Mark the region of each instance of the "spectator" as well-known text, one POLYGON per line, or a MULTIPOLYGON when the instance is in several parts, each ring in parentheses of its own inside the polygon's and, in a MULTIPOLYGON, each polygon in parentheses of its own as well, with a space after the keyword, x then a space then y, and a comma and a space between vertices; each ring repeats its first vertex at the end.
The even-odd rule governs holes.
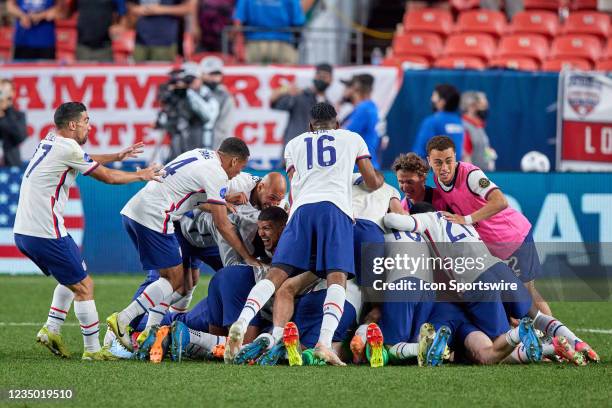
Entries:
POLYGON ((407 154, 401 154, 396 158, 391 167, 396 174, 400 189, 405 195, 401 202, 403 210, 410 212, 413 204, 417 202, 427 202, 438 208, 440 198, 435 188, 426 185, 426 181, 429 170, 428 164, 415 153, 409 153, 407 154))
POLYGON ((221 41, 223 28, 232 24, 232 15, 234 8, 235 0, 200 0, 194 26, 194 36, 197 42, 196 48, 198 52, 204 51, 209 52, 218 52, 222 51, 222 45, 221 41))
POLYGON ((435 87, 431 97, 431 102, 434 113, 424 119, 421 125, 412 150, 422 158, 426 158, 426 144, 432 137, 445 135, 451 138, 455 144, 456 148, 457 160, 461 160, 461 154, 463 151, 464 130, 461 118, 457 112, 460 100, 460 95, 458 91, 454 86, 447 84, 440 84, 435 87))
POLYGON ((55 3, 55 0, 8 0, 7 5, 8 13, 16 18, 14 37, 14 43, 13 58, 18 60, 55 59, 55 25, 54 21, 58 15, 58 7, 55 3))
POLYGON ((311 108, 317 103, 322 102, 328 102, 325 93, 332 81, 332 77, 333 71, 332 66, 326 63, 323 63, 316 66, 312 86, 301 91, 294 85, 281 87, 273 91, 270 100, 272 109, 288 111, 289 115, 287 126, 284 133, 284 145, 297 136, 309 130, 310 112, 311 108))
MULTIPOLYGON (((513 19, 511 18, 517 13, 524 10, 524 0, 504 0, 503 2, 506 15, 509 21, 513 19)), ((480 7, 484 9, 497 10, 501 10, 502 6, 502 0, 480 0, 480 7)))
POLYGON ((495 170, 495 160, 497 157, 496 152, 490 146, 490 142, 485 130, 485 122, 488 112, 488 103, 485 93, 470 91, 462 93, 461 100, 461 107, 463 123, 465 130, 465 138, 464 151, 465 155, 463 160, 472 163, 483 170, 490 171, 495 170))
POLYGON ((374 77, 369 74, 355 75, 351 81, 350 93, 346 94, 350 97, 354 107, 353 111, 344 119, 342 127, 359 134, 365 141, 372 158, 372 164, 376 169, 380 169, 379 158, 380 137, 376 128, 379 121, 378 108, 372 100, 371 95, 373 89, 374 77))
POLYGON ((219 107, 219 112, 213 127, 213 139, 212 148, 217 149, 224 140, 232 135, 232 123, 231 121, 235 107, 233 98, 222 83, 223 75, 223 62, 220 58, 213 56, 203 58, 200 64, 200 70, 202 86, 207 88, 207 90, 202 90, 201 93, 210 93, 217 100, 219 107))
POLYGON ((269 63, 296 64, 298 60, 298 54, 294 44, 294 34, 289 32, 267 31, 281 28, 298 27, 302 26, 306 20, 299 0, 238 0, 234 15, 234 26, 238 28, 245 26, 253 27, 265 30, 266 31, 245 32, 246 42, 246 58, 248 63, 269 63))
POLYGON ((179 30, 180 20, 193 11, 193 0, 128 0, 128 10, 130 15, 137 18, 136 25, 136 44, 133 56, 135 61, 139 62, 146 61, 173 61, 177 55, 178 50, 179 30))
POLYGON ((25 114, 15 109, 13 105, 14 97, 14 87, 10 80, 4 79, 0 81, 0 140, 3 150, 4 166, 21 166, 22 162, 19 149, 19 146, 27 137, 25 114))
POLYGON ((111 39, 119 36, 124 32, 127 27, 126 5, 125 0, 110 0, 98 2, 85 0, 76 0, 73 4, 72 12, 78 11, 77 28, 78 34, 76 54, 77 60, 84 61, 90 61, 113 62, 113 57, 112 44, 111 39))

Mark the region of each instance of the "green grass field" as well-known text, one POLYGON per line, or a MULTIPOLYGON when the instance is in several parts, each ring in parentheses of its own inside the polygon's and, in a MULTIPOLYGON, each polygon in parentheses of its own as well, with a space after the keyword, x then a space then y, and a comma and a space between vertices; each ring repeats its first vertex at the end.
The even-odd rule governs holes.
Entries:
MULTIPOLYGON (((544 364, 528 366, 506 366, 478 367, 449 365, 434 369, 409 366, 374 369, 367 367, 256 367, 226 366, 216 363, 193 362, 152 364, 135 361, 101 362, 83 362, 76 358, 82 351, 82 339, 72 311, 62 332, 75 356, 69 360, 60 360, 35 342, 35 336, 46 317, 55 281, 49 278, 31 276, 21 277, 0 276, 2 295, 0 311, 0 389, 74 389, 74 398, 69 402, 16 402, 0 401, 0 406, 72 406, 149 407, 174 406, 215 407, 222 406, 269 407, 326 406, 381 407, 394 406, 487 406, 550 406, 559 407, 584 406, 611 406, 612 395, 612 302, 552 303, 554 313, 594 347, 605 362, 601 364, 578 368, 567 365, 544 364)), ((101 322, 110 313, 125 306, 143 277, 97 276, 96 281, 96 299, 101 322)), ((199 290, 196 301, 206 293, 199 290)))

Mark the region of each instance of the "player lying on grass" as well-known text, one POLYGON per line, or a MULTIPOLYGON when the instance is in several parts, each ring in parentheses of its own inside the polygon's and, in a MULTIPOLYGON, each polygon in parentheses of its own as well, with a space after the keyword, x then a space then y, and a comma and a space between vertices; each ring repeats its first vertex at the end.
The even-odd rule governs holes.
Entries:
POLYGON ((109 169, 100 165, 137 156, 142 150, 142 144, 136 144, 117 154, 97 155, 88 156, 80 147, 86 143, 91 127, 85 105, 78 102, 68 102, 59 106, 54 115, 55 131, 48 134, 39 144, 25 172, 21 186, 14 228, 15 242, 20 251, 29 258, 47 275, 51 275, 58 281, 49 312, 47 322, 38 333, 37 340, 55 354, 62 357, 70 357, 60 332, 73 301, 75 313, 80 325, 84 343, 83 360, 105 360, 114 358, 106 349, 99 346, 99 321, 94 298, 92 278, 87 274, 85 262, 82 258, 78 247, 66 230, 63 216, 71 187, 80 172, 108 184, 124 184, 140 181, 160 181, 163 174, 157 165, 132 173, 109 169))

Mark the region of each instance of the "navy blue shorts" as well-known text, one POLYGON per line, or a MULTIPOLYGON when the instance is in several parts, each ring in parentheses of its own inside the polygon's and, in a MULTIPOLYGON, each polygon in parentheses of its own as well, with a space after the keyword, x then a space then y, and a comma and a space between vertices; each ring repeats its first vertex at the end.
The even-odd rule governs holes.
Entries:
POLYGON ((187 325, 191 329, 204 332, 209 332, 210 314, 208 308, 208 302, 206 297, 201 300, 195 306, 185 313, 167 313, 162 322, 162 325, 169 325, 176 320, 180 321, 187 325))
POLYGON ((181 249, 183 265, 192 269, 200 268, 202 263, 202 262, 208 265, 215 271, 217 271, 223 267, 218 248, 217 246, 202 248, 194 246, 184 237, 180 227, 180 223, 175 222, 175 235, 181 249))
POLYGON ((534 280, 541 275, 541 264, 531 230, 530 230, 520 247, 508 258, 508 263, 510 267, 522 282, 529 282, 534 280))
MULTIPOLYGON (((405 301, 395 300, 382 303, 381 308, 381 317, 379 325, 383 334, 385 344, 392 345, 401 342, 418 342, 419 331, 422 324, 429 321, 430 313, 433 308, 435 299, 435 291, 427 291, 415 290, 410 293, 410 301, 405 301)), ((407 281, 414 281, 418 284, 419 279, 415 278, 403 278, 394 282, 407 281)))
POLYGON ((16 245, 22 253, 35 263, 46 276, 52 275, 61 285, 73 285, 80 282, 87 277, 86 266, 78 247, 70 235, 59 238, 42 238, 19 234, 14 234, 16 245))
MULTIPOLYGON (((319 338, 321 325, 323 318, 323 306, 327 291, 325 290, 318 291, 309 293, 299 298, 295 306, 293 321, 298 328, 300 335, 300 341, 303 346, 310 348, 315 346, 319 338)), ((357 317, 355 309, 347 300, 344 305, 344 309, 342 317, 332 339, 333 342, 342 342, 347 339, 350 333, 351 329, 355 326, 357 317)))
MULTIPOLYGON (((237 320, 245 304, 251 290, 255 285, 255 280, 252 266, 240 265, 235 265, 222 268, 211 279, 208 290, 208 298, 207 298, 210 322, 211 325, 219 327, 228 327, 237 320)), ((253 326, 262 327, 264 323, 258 313, 249 325, 253 326)))
POLYGON ((353 225, 351 219, 330 201, 301 205, 291 217, 281 236, 273 257, 272 265, 284 270, 291 276, 310 270, 314 263, 314 272, 320 277, 325 278, 328 272, 342 271, 348 274, 350 278, 354 277, 353 225))
POLYGON ((123 224, 130 238, 138 251, 143 270, 164 269, 176 266, 182 264, 182 260, 180 248, 177 238, 174 234, 164 234, 148 228, 123 215, 122 214, 123 224))
POLYGON ((385 254, 384 243, 384 234, 380 227, 375 223, 369 220, 357 219, 353 227, 354 235, 354 252, 355 266, 356 284, 371 287, 375 279, 379 279, 379 276, 375 276, 372 272, 374 265, 374 258, 384 258, 385 254))
POLYGON ((480 331, 479 328, 472 324, 462 307, 458 304, 447 302, 436 302, 433 306, 429 320, 437 330, 444 325, 451 329, 451 335, 448 343, 450 348, 461 353, 464 349, 464 342, 468 335, 473 332, 480 331))

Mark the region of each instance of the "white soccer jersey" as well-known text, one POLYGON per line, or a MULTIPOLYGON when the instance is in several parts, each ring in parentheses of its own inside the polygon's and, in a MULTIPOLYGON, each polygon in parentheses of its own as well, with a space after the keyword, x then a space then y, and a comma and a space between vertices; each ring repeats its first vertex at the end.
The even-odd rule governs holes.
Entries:
POLYGON ((257 185, 257 183, 261 181, 261 177, 255 176, 249 173, 245 172, 241 172, 236 176, 229 181, 228 188, 228 193, 238 193, 242 192, 246 194, 249 199, 250 199, 252 191, 254 190, 257 185))
POLYGON ((385 241, 385 257, 398 261, 394 263, 396 268, 386 271, 386 282, 394 282, 400 279, 414 277, 429 282, 433 282, 434 280, 430 262, 428 262, 430 255, 428 244, 419 233, 395 230, 384 235, 385 241))
POLYGON ((332 203, 349 216, 353 218, 351 181, 354 167, 357 161, 364 158, 371 158, 368 149, 363 139, 356 133, 342 129, 303 133, 290 141, 286 146, 284 154, 287 172, 295 170, 291 181, 292 215, 301 205, 328 201, 332 203))
POLYGON ((79 173, 87 175, 97 167, 98 163, 92 160, 75 140, 62 137, 50 132, 39 144, 23 176, 14 227, 14 233, 44 238, 58 238, 67 236, 63 215, 68 198, 68 193, 76 178, 79 173))
POLYGON ((178 217, 204 203, 225 204, 224 198, 228 188, 228 177, 221 165, 220 160, 216 152, 204 149, 195 149, 182 154, 166 165, 163 183, 152 181, 148 182, 124 207, 120 213, 146 227, 165 234, 171 234, 174 230, 171 220, 178 217))
POLYGON ((386 183, 381 187, 373 192, 368 189, 359 173, 355 173, 352 178, 353 182, 352 189, 352 201, 354 217, 371 221, 379 225, 384 231, 383 217, 388 211, 390 201, 394 198, 401 200, 399 192, 394 188, 386 183))
POLYGON ((473 226, 457 224, 445 220, 441 212, 431 212, 411 215, 387 214, 384 219, 385 227, 419 233, 429 241, 432 255, 444 260, 452 260, 452 267, 444 268, 452 278, 462 282, 473 282, 485 271, 493 265, 501 261, 492 255, 473 226))

